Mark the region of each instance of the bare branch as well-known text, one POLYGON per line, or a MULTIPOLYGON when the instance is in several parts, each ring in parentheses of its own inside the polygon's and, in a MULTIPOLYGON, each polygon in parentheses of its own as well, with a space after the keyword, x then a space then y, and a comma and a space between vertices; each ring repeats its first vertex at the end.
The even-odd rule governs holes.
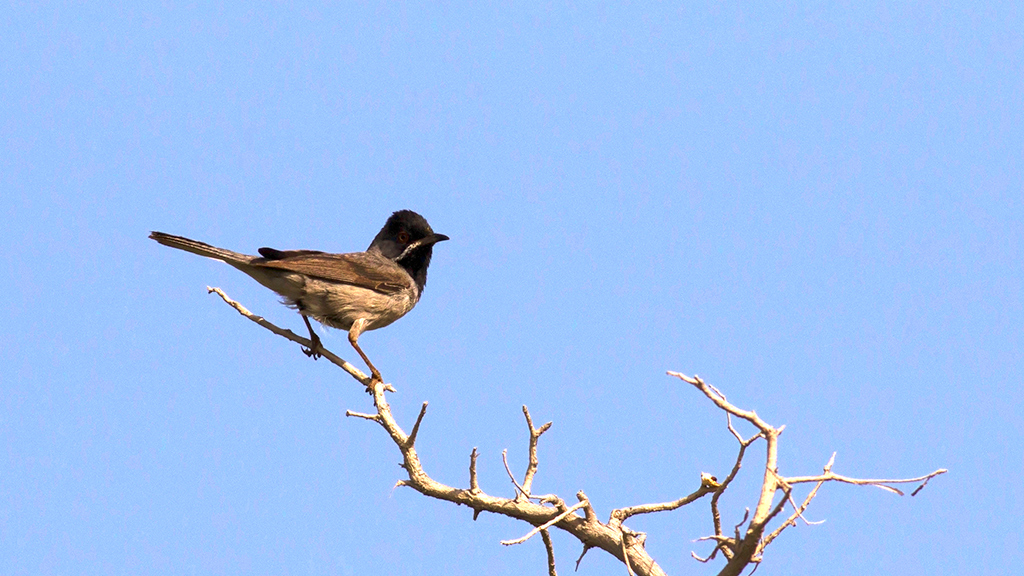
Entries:
MULTIPOLYGON (((671 371, 667 373, 694 386, 713 402, 718 407, 724 411, 747 421, 757 428, 768 444, 766 452, 765 474, 761 492, 752 522, 758 537, 764 522, 770 513, 771 505, 777 485, 776 478, 771 472, 777 469, 777 442, 780 430, 771 426, 761 419, 754 411, 742 410, 727 401, 724 395, 714 387, 707 384, 698 376, 690 377, 677 372, 671 371)), ((748 533, 748 538, 754 535, 748 533)))
POLYGON ((718 535, 708 535, 697 539, 694 541, 714 541, 718 542, 722 544, 729 545, 735 544, 735 540, 733 537, 729 537, 718 535))
POLYGON ((736 536, 738 540, 739 535, 739 531, 742 526, 746 523, 749 518, 750 513, 750 509, 746 507, 744 515, 742 520, 734 526, 734 531, 736 536))
POLYGON ((522 486, 523 493, 529 496, 532 487, 532 483, 539 464, 537 453, 538 441, 540 436, 552 426, 552 422, 545 423, 540 429, 534 428, 531 416, 526 405, 523 405, 522 409, 529 429, 529 462, 522 486))
POLYGON ((428 402, 424 401, 421 407, 421 409, 410 434, 407 440, 408 447, 413 447, 422 421, 427 410, 428 402))
POLYGON ((481 492, 478 481, 476 466, 478 455, 477 447, 474 447, 471 453, 471 460, 469 470, 470 492, 477 493, 481 492))
POLYGON ((579 566, 582 560, 588 551, 594 547, 585 543, 584 543, 582 551, 575 564, 575 571, 578 571, 579 566))
POLYGON ((584 509, 586 520, 590 523, 599 523, 596 513, 590 504, 589 499, 581 489, 576 494, 578 501, 584 504, 584 509))
MULTIPOLYGON (((795 526, 795 519, 800 518, 807 526, 824 524, 825 520, 815 521, 810 521, 803 516, 803 512, 809 504, 811 499, 813 499, 813 494, 809 495, 809 496, 802 505, 798 506, 791 495, 787 495, 788 500, 794 510, 793 520, 795 526)), ((815 486, 815 490, 823 484, 820 483, 815 486)))
POLYGON ((623 533, 620 540, 621 544, 623 560, 626 566, 629 576, 635 576, 629 558, 626 547, 626 535, 623 533))
POLYGON ((703 481, 701 486, 694 492, 675 501, 663 503, 638 505, 613 510, 610 517, 609 525, 614 526, 620 524, 630 517, 635 515, 674 510, 691 503, 710 493, 714 492, 718 489, 718 485, 703 481))
POLYGON ((728 413, 748 421, 761 431, 767 434, 768 432, 777 433, 775 429, 762 420, 754 411, 741 410, 727 401, 724 395, 714 387, 707 384, 698 376, 690 377, 674 371, 670 371, 666 374, 680 379, 694 386, 703 393, 717 406, 728 413))
MULTIPOLYGON (((707 563, 714 558, 715 554, 710 555, 707 557, 702 557, 696 554, 695 552, 691 551, 691 557, 698 561, 702 563, 707 563)), ((718 551, 718 547, 715 547, 714 553, 718 551)))
POLYGON ((815 477, 780 478, 781 482, 787 485, 798 483, 815 482, 814 486, 801 505, 797 506, 790 496, 789 500, 794 509, 794 513, 784 522, 763 540, 759 547, 759 553, 763 550, 788 527, 795 526, 797 518, 803 519, 806 524, 818 524, 822 522, 810 522, 803 517, 803 513, 807 508, 823 484, 829 481, 836 481, 859 485, 871 485, 903 496, 903 492, 893 487, 883 485, 887 483, 909 483, 923 481, 922 485, 917 488, 913 494, 919 491, 932 478, 946 472, 946 470, 941 469, 919 478, 882 480, 868 479, 854 479, 834 474, 831 470, 837 454, 833 453, 829 461, 823 468, 823 474, 815 477))
MULTIPOLYGON (((716 483, 715 490, 710 503, 714 530, 716 536, 722 536, 721 516, 718 503, 721 497, 740 471, 746 450, 753 442, 760 438, 764 438, 764 434, 760 432, 747 439, 743 438, 733 425, 731 419, 731 414, 727 412, 727 427, 740 446, 734 465, 725 480, 720 483, 716 483)), ((701 562, 705 563, 715 558, 720 549, 729 561, 733 556, 733 548, 718 544, 709 556, 704 559, 691 550, 691 556, 701 562)), ((716 481, 712 475, 709 480, 716 481)), ((724 398, 722 392, 716 392, 720 395, 724 398)), ((746 521, 746 515, 743 520, 746 521)))
MULTIPOLYGON (((662 570, 644 548, 646 534, 629 530, 622 522, 635 515, 673 510, 712 493, 711 504, 715 533, 698 541, 715 541, 715 549, 708 558, 692 557, 707 563, 720 549, 728 561, 719 576, 739 576, 750 563, 759 564, 764 548, 788 526, 803 518, 803 513, 822 485, 829 481, 875 486, 903 494, 890 484, 921 483, 911 494, 916 494, 933 478, 947 471, 943 468, 919 478, 903 479, 858 479, 832 473, 830 461, 821 475, 784 478, 778 474, 778 440, 784 426, 772 427, 752 410, 745 410, 733 405, 719 389, 706 383, 698 376, 691 377, 675 372, 669 374, 693 386, 726 414, 728 429, 740 446, 733 468, 722 483, 706 472, 701 475, 701 485, 695 492, 671 502, 627 506, 614 510, 607 524, 599 521, 591 503, 582 490, 576 493, 578 503, 569 508, 558 495, 531 496, 531 489, 539 464, 537 449, 539 437, 551 427, 551 422, 536 429, 526 405, 522 409, 530 432, 529 461, 522 486, 517 482, 508 464, 507 450, 501 454, 505 468, 517 491, 514 499, 490 496, 480 489, 476 467, 478 453, 475 447, 470 456, 469 489, 454 488, 436 481, 425 472, 414 445, 428 405, 424 402, 410 434, 406 434, 395 420, 384 392, 395 390, 388 384, 373 381, 355 367, 326 350, 321 350, 324 356, 366 386, 373 399, 377 414, 346 411, 347 416, 373 420, 383 427, 403 456, 401 466, 409 477, 398 480, 395 486, 408 486, 426 496, 470 507, 474 510, 474 519, 483 511, 499 514, 529 523, 536 527, 521 539, 501 542, 507 546, 524 542, 539 532, 544 540, 550 576, 555 574, 554 550, 548 529, 556 527, 574 536, 583 544, 583 550, 576 562, 576 568, 591 548, 599 548, 622 560, 632 576, 665 576, 662 570), (760 437, 766 442, 763 480, 756 507, 749 509, 729 537, 724 534, 718 508, 718 500, 737 476, 748 448, 760 437), (766 526, 784 510, 788 502, 795 511, 780 527, 764 538, 766 526), (814 482, 814 488, 799 507, 792 498, 793 485, 814 482), (758 432, 746 440, 733 425, 733 416, 752 424, 758 432), (776 504, 775 497, 781 489, 783 496, 776 504), (582 508, 583 517, 574 513, 582 508)), ((217 288, 209 288, 241 314, 272 332, 307 347, 313 343, 252 314, 217 288)))
MULTIPOLYGON (((801 506, 797 507, 790 496, 790 501, 794 508, 794 514, 789 517, 786 521, 764 539, 759 546, 758 554, 762 553, 765 548, 787 528, 796 525, 795 521, 797 517, 803 518, 806 523, 811 524, 802 515, 813 499, 824 482, 818 482, 806 497, 801 506)), ((829 473, 835 461, 836 453, 834 452, 823 468, 823 473, 829 473)))
MULTIPOLYGON (((719 408, 727 413, 747 421, 758 429, 767 444, 766 449, 765 469, 761 489, 756 508, 745 535, 741 540, 737 529, 736 539, 737 544, 727 565, 719 576, 738 576, 756 554, 759 541, 767 524, 777 512, 772 505, 775 493, 778 488, 778 479, 774 472, 777 468, 779 430, 773 427, 763 420, 752 410, 743 410, 730 403, 718 389, 705 383, 699 376, 690 377, 671 370, 668 374, 694 386, 719 408)), ((713 513, 717 511, 717 499, 713 498, 713 513)), ((732 431, 743 447, 743 442, 737 432, 732 431)))
POLYGON ((764 523, 766 524, 781 512, 785 507, 785 505, 789 500, 792 488, 788 486, 783 486, 783 496, 773 509, 764 523))
POLYGON ((544 530, 556 524, 587 504, 587 501, 582 501, 560 513, 550 520, 542 525, 536 527, 523 537, 515 540, 501 541, 501 544, 508 546, 523 543, 542 530, 544 530))
POLYGON ((377 422, 380 423, 381 421, 380 416, 376 414, 368 414, 356 412, 347 409, 346 414, 347 417, 356 417, 377 422))
MULTIPOLYGON (((760 433, 746 441, 742 440, 734 430, 734 435, 739 439, 740 447, 734 465, 729 474, 716 491, 711 500, 712 517, 716 535, 721 535, 721 520, 718 505, 721 496, 733 481, 742 467, 742 463, 747 447, 757 438, 762 437, 760 433)), ((714 551, 710 557, 714 558, 714 551)))
POLYGON ((548 564, 548 572, 549 576, 557 576, 554 554, 553 543, 547 529, 541 531, 541 535, 546 549, 548 564))
POLYGON ((522 496, 529 498, 529 496, 523 488, 519 484, 512 473, 507 460, 507 449, 502 451, 502 457, 505 468, 509 478, 515 486, 517 490, 516 500, 517 500, 522 496))
MULTIPOLYGON (((238 313, 268 330, 276 334, 310 349, 314 348, 313 343, 308 339, 297 335, 291 331, 279 327, 260 316, 253 314, 242 305, 228 297, 220 288, 207 286, 208 293, 215 293, 221 297, 223 301, 235 309, 238 313)), ((322 356, 347 372, 354 378, 365 386, 369 386, 371 380, 370 377, 354 366, 321 346, 322 356)))
POLYGON ((796 525, 796 520, 799 516, 808 525, 823 523, 825 521, 811 522, 805 519, 802 514, 816 495, 817 491, 823 484, 818 482, 802 503, 798 508, 791 496, 787 495, 788 500, 794 508, 794 513, 782 524, 766 537, 764 537, 758 548, 757 555, 762 554, 764 549, 774 541, 786 528, 796 525))
POLYGON ((917 495, 928 483, 931 479, 932 478, 928 478, 924 480, 924 482, 913 491, 911 492, 911 496, 913 497, 917 495))
POLYGON ((786 483, 793 484, 834 481, 844 483, 856 485, 868 485, 877 487, 897 494, 901 496, 905 494, 899 489, 887 485, 890 484, 897 484, 923 482, 927 483, 931 478, 949 472, 945 469, 938 469, 926 475, 914 478, 902 479, 861 479, 853 478, 829 472, 816 476, 790 477, 782 478, 786 483))
POLYGON ((744 444, 744 440, 738 431, 734 427, 731 419, 732 415, 726 412, 727 422, 727 429, 731 432, 738 442, 742 445, 744 444))

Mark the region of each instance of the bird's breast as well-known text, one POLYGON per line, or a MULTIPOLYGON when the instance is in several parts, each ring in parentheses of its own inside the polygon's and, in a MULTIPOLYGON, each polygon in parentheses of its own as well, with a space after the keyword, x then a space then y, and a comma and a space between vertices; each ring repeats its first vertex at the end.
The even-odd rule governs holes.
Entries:
POLYGON ((409 288, 386 294, 371 289, 328 281, 310 278, 304 288, 304 294, 301 301, 301 309, 308 315, 327 326, 344 330, 348 330, 356 319, 364 318, 368 321, 367 330, 377 329, 388 325, 405 315, 415 306, 419 298, 419 291, 413 286, 409 288))

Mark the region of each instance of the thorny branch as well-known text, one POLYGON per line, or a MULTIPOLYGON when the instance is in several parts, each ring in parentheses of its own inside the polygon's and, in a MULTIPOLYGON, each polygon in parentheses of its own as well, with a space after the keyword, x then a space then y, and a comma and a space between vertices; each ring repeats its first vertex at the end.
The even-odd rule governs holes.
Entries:
MULTIPOLYGON (((697 539, 716 543, 707 559, 691 554, 699 561, 708 562, 721 550, 727 561, 718 576, 738 576, 750 563, 759 564, 764 549, 788 527, 796 524, 825 481, 874 486, 902 495, 892 484, 921 483, 911 494, 916 495, 931 479, 947 471, 940 469, 921 477, 906 479, 858 479, 833 473, 834 454, 820 475, 785 477, 778 474, 778 439, 784 427, 772 427, 753 411, 741 409, 728 402, 724 394, 698 377, 690 377, 673 371, 668 374, 693 386, 726 414, 728 429, 739 444, 738 454, 730 473, 720 483, 712 474, 702 473, 699 487, 689 494, 671 502, 628 506, 613 510, 607 523, 601 523, 583 491, 576 493, 578 503, 569 507, 556 495, 532 496, 531 491, 538 466, 537 447, 540 436, 552 426, 551 422, 535 429, 527 406, 522 406, 529 432, 529 463, 521 485, 515 480, 503 451, 506 469, 516 488, 513 499, 487 495, 479 487, 476 466, 478 451, 474 448, 470 456, 469 488, 455 488, 436 481, 426 473, 416 451, 415 441, 426 413, 427 403, 423 404, 410 434, 406 434, 393 417, 385 392, 395 390, 390 384, 375 383, 359 369, 325 349, 321 349, 323 356, 347 372, 373 395, 376 415, 349 411, 346 415, 378 423, 385 430, 401 453, 408 478, 397 481, 397 486, 407 486, 427 496, 470 507, 474 512, 474 519, 482 512, 500 514, 532 524, 535 528, 520 539, 501 542, 506 545, 521 544, 537 533, 541 534, 547 555, 549 576, 556 576, 554 550, 548 529, 557 527, 576 537, 584 546, 576 567, 591 548, 600 548, 623 562, 631 576, 663 576, 664 572, 645 549, 646 534, 630 530, 622 523, 631 516, 674 510, 697 501, 709 494, 714 534, 697 539), (719 499, 740 471, 747 450, 758 438, 766 441, 764 470, 761 490, 752 517, 749 509, 730 535, 723 534, 718 504, 719 499), (792 498, 793 485, 814 482, 813 488, 799 507, 792 498), (765 535, 767 524, 784 510, 787 503, 794 508, 793 513, 771 533, 765 535), (732 416, 754 425, 757 432, 745 440, 733 426, 732 416), (782 498, 775 504, 777 492, 782 492, 782 498)), ((251 313, 217 288, 208 288, 241 314, 274 333, 308 347, 310 342, 251 313)))

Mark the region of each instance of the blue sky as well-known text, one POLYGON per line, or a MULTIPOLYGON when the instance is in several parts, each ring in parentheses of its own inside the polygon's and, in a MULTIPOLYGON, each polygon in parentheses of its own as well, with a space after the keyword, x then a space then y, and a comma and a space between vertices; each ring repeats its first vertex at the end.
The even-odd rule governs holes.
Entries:
MULTIPOLYGON (((269 292, 228 266, 158 246, 146 234, 161 229, 252 254, 259 247, 362 251, 392 210, 415 209, 452 240, 437 247, 423 300, 406 318, 360 342, 398 392, 391 400, 399 420, 410 426, 422 400, 431 404, 417 444, 429 474, 464 487, 470 450, 479 448, 481 486, 492 495, 513 495, 500 460, 504 448, 517 472, 525 468, 526 436, 520 406, 555 426, 542 438, 536 492, 587 493, 603 518, 616 507, 680 497, 696 488, 702 470, 724 477, 736 451, 721 414, 665 370, 700 374, 737 404, 786 429, 781 450, 782 474, 813 474, 837 451, 836 472, 860 477, 912 476, 949 468, 915 498, 841 485, 826 486, 806 516, 825 524, 792 528, 769 549, 759 574, 1007 574, 1019 569, 1022 455, 1024 173, 1024 18, 1017 3, 977 5, 803 4, 741 8, 717 3, 612 6, 451 3, 424 8, 382 4, 272 5, 12 3, 0 14, 0 184, 6 208, 0 269, 9 289, 0 313, 0 558, 8 574, 543 574, 545 553, 539 540, 506 549, 497 542, 523 535, 530 527, 394 489, 399 454, 377 426, 343 416, 372 406, 350 377, 241 318, 204 289, 213 284, 277 324, 299 331, 303 323, 269 292)), ((689 558, 711 526, 706 503, 627 523, 648 533, 648 550, 670 574, 715 573, 689 558)), ((723 499, 728 524, 754 503, 758 466, 751 456, 740 484, 723 499)), ((624 574, 612 557, 593 551, 582 561, 580 574, 624 574)), ((574 539, 554 533, 558 567, 567 574, 580 550, 574 539)), ((342 332, 323 331, 325 345, 355 361, 342 332)))

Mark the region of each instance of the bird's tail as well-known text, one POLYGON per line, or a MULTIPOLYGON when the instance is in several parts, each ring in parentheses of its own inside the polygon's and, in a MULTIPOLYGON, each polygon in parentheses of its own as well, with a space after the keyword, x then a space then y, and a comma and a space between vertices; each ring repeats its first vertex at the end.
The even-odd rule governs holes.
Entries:
POLYGON ((163 245, 182 250, 195 254, 223 261, 232 265, 250 263, 255 257, 220 248, 198 241, 179 236, 153 231, 148 237, 163 245))

